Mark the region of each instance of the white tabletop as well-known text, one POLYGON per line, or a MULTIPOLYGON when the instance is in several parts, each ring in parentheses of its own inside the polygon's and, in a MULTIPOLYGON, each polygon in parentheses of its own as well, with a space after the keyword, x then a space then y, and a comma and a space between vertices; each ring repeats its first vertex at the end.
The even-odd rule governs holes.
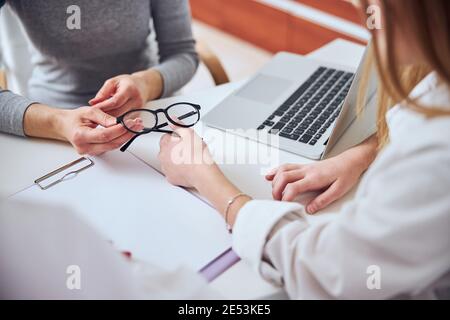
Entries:
MULTIPOLYGON (((35 179, 77 158, 77 154, 68 144, 38 139, 25 139, 4 134, 0 134, 0 145, 2 152, 0 170, 0 197, 13 194, 31 185, 35 179)), ((262 297, 278 297, 283 296, 279 289, 274 287, 261 279, 256 272, 243 262, 238 262, 211 283, 211 286, 226 298, 235 299, 256 299, 262 297)), ((271 199, 271 191, 270 184, 265 183, 260 164, 242 165, 220 165, 225 173, 240 189, 256 198, 265 199, 271 199)), ((326 62, 356 67, 363 53, 363 47, 344 40, 339 39, 330 43, 308 56, 326 62)), ((192 94, 188 96, 170 98, 151 102, 148 107, 166 106, 175 101, 188 101, 197 103, 202 106, 202 115, 210 110, 235 89, 241 86, 242 82, 228 84, 192 94)), ((157 160, 159 136, 155 134, 141 137, 131 146, 131 151, 157 168, 159 167, 157 160)), ((311 160, 286 152, 277 150, 280 163, 307 163, 311 160)), ((351 191, 345 198, 325 210, 323 214, 316 215, 314 219, 326 218, 328 212, 336 212, 343 202, 351 198, 353 193, 351 191)), ((354 133, 347 131, 341 139, 343 141, 351 141, 354 137, 354 133)), ((201 122, 197 129, 201 132, 203 127, 201 122)), ((340 152, 338 143, 335 153, 340 152)), ((234 152, 239 153, 239 149, 234 152)))

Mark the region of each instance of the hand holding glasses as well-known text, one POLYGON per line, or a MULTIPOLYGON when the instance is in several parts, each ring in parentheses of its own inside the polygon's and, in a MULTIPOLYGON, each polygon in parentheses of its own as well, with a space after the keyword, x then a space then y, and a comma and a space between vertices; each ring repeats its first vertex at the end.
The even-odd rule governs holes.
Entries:
POLYGON ((173 134, 173 130, 162 129, 170 124, 164 121, 160 123, 158 116, 158 114, 163 113, 168 121, 174 125, 186 128, 194 126, 200 120, 200 105, 184 102, 180 102, 171 105, 164 109, 151 110, 147 109, 135 109, 129 111, 117 118, 117 123, 122 125, 129 131, 135 134, 135 136, 119 149, 124 153, 135 139, 141 135, 150 133, 151 132, 157 132, 173 134))

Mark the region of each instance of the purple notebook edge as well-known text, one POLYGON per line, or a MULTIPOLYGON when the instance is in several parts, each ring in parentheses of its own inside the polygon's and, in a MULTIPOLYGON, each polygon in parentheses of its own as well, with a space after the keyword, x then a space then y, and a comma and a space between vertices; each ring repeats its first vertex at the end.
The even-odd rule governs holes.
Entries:
POLYGON ((205 277, 208 282, 210 282, 217 278, 221 274, 240 260, 236 253, 230 248, 229 248, 201 269, 200 269, 199 273, 204 277, 205 277))

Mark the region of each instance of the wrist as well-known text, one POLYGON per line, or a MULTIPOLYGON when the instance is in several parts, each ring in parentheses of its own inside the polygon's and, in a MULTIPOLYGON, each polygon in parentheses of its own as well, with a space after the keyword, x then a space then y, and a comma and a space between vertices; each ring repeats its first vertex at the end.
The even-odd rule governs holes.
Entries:
POLYGON ((131 76, 137 80, 140 84, 141 91, 145 102, 159 98, 162 94, 163 86, 163 80, 161 74, 157 70, 153 69, 147 69, 149 70, 140 71, 132 74, 131 76))
POLYGON ((69 141, 69 134, 67 126, 68 123, 69 113, 73 111, 70 110, 58 109, 52 109, 51 118, 52 116, 51 124, 52 122, 52 129, 54 133, 56 139, 65 141, 69 141))
POLYGON ((34 104, 29 106, 24 115, 24 132, 26 136, 56 139, 61 140, 65 140, 65 136, 63 134, 63 114, 67 110, 56 109, 45 105, 39 104, 34 104))
POLYGON ((226 223, 232 227, 236 220, 240 210, 246 203, 252 199, 249 195, 241 196, 235 199, 230 206, 228 202, 242 192, 228 180, 217 165, 218 164, 204 164, 192 170, 193 183, 192 185, 197 189, 200 194, 210 201, 211 204, 213 205, 226 221, 226 223))
POLYGON ((193 187, 202 193, 203 189, 208 188, 214 185, 219 185, 223 182, 224 176, 217 164, 213 163, 214 164, 204 164, 194 165, 190 173, 190 177, 189 179, 193 187))
POLYGON ((361 173, 367 170, 368 168, 374 160, 377 154, 376 150, 376 146, 371 146, 365 145, 367 146, 358 146, 349 150, 342 154, 344 163, 351 163, 352 167, 356 170, 360 171, 361 173))
POLYGON ((232 205, 229 210, 228 215, 227 217, 223 217, 226 219, 226 223, 233 227, 236 221, 240 211, 249 201, 253 200, 251 196, 247 195, 241 197, 239 197, 232 205))
POLYGON ((233 227, 240 210, 247 202, 251 200, 251 196, 245 195, 241 196, 235 199, 231 205, 229 203, 230 200, 242 193, 237 187, 228 180, 217 165, 211 165, 207 170, 198 175, 199 179, 197 181, 196 189, 211 202, 224 219, 227 225, 233 227))

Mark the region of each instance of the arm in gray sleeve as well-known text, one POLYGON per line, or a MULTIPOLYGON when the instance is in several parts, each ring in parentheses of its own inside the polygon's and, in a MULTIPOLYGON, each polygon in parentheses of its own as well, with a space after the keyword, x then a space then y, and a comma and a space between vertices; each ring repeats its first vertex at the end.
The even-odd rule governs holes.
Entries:
POLYGON ((0 132, 4 132, 21 136, 25 136, 23 125, 23 121, 24 115, 27 109, 30 105, 35 103, 30 100, 24 97, 15 94, 7 90, 2 90, 0 87, 0 132))
POLYGON ((156 34, 156 38, 159 48, 160 64, 154 68, 160 72, 163 78, 164 85, 162 97, 169 95, 179 89, 189 81, 194 75, 198 65, 198 57, 195 48, 195 41, 192 35, 190 13, 189 5, 187 0, 151 0, 152 12, 152 16, 156 34))

